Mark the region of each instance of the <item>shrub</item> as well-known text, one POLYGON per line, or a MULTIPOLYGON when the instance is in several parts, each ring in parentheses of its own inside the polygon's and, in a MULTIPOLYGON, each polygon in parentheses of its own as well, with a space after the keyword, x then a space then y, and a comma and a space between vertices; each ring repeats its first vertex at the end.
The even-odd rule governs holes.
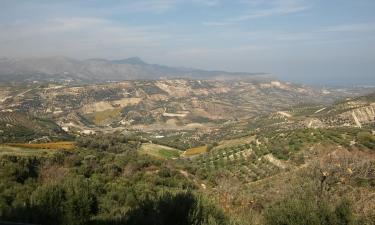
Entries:
POLYGON ((96 198, 89 183, 87 181, 83 180, 77 178, 70 180, 65 184, 66 200, 64 203, 64 216, 65 224, 74 225, 81 225, 86 224, 86 222, 90 220, 92 215, 94 215, 97 211, 97 207, 98 207, 96 198))
POLYGON ((375 138, 371 133, 367 132, 359 132, 357 135, 358 142, 362 144, 371 149, 375 149, 375 138))
POLYGON ((169 193, 162 195, 155 200, 147 199, 142 202, 139 207, 130 211, 125 224, 133 225, 188 225, 195 224, 193 225, 214 224, 226 224, 227 221, 223 213, 211 204, 199 197, 195 196, 189 192, 182 193, 174 194, 169 193))
POLYGON ((61 185, 51 184, 49 185, 44 185, 37 188, 34 192, 31 197, 31 203, 33 206, 33 213, 34 221, 41 224, 55 225, 61 224, 63 219, 63 203, 65 199, 64 191, 61 185))
POLYGON ((354 220, 354 216, 351 209, 351 205, 349 201, 347 200, 343 200, 336 208, 334 213, 336 218, 337 224, 342 225, 348 225, 353 224, 354 220))
POLYGON ((308 199, 308 201, 304 201, 297 199, 288 198, 277 204, 268 209, 265 214, 265 224, 268 225, 315 225, 319 224, 319 218, 316 212, 317 210, 315 205, 312 199, 308 199))
POLYGON ((351 208, 350 202, 346 200, 342 200, 336 207, 332 207, 326 202, 322 201, 318 201, 314 198, 312 196, 308 196, 300 198, 296 198, 294 196, 285 199, 266 210, 265 217, 265 225, 350 225, 354 224, 354 217, 351 208))

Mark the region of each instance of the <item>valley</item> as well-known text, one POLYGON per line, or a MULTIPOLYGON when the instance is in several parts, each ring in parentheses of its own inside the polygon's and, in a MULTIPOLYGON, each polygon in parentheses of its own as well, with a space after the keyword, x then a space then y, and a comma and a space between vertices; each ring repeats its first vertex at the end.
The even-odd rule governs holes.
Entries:
MULTIPOLYGON (((37 83, 5 85, 0 87, 0 92, 3 96, 0 105, 1 123, 3 127, 2 131, 15 129, 36 130, 41 134, 50 134, 46 136, 73 135, 132 131, 136 130, 151 133, 158 137, 182 133, 191 133, 196 130, 196 135, 200 136, 204 133, 214 135, 232 126, 241 127, 250 123, 263 123, 279 121, 283 126, 294 125, 312 127, 343 126, 360 126, 372 122, 374 115, 373 104, 369 101, 348 101, 343 106, 337 105, 327 108, 334 102, 349 97, 351 98, 371 92, 372 88, 347 90, 333 89, 329 90, 319 89, 277 81, 219 81, 175 79, 174 80, 136 81, 75 86, 56 83, 37 83)), ((243 132, 233 130, 231 132, 243 132)))
POLYGON ((119 1, 78 0, 0 0, 0 225, 375 225, 375 0, 350 1, 266 0, 126 0, 119 1))
MULTIPOLYGON (((155 201, 166 192, 172 195, 170 204, 176 193, 192 193, 210 201, 200 204, 212 204, 221 213, 213 215, 206 211, 202 220, 214 219, 219 224, 265 224, 276 204, 290 204, 288 199, 296 197, 295 210, 309 197, 327 205, 327 213, 344 203, 341 196, 352 203, 352 217, 366 224, 371 224, 375 207, 373 195, 375 163, 375 105, 374 90, 370 88, 329 88, 322 89, 273 80, 253 81, 232 81, 172 79, 168 80, 141 80, 79 85, 60 83, 16 83, 1 86, 0 119, 0 160, 4 166, 0 171, 3 177, 7 177, 2 190, 12 193, 11 185, 26 189, 25 181, 47 189, 39 194, 48 193, 58 187, 68 192, 69 185, 87 185, 95 202, 89 203, 101 210, 89 212, 83 223, 128 224, 135 206, 140 207, 147 199, 155 201), (125 188, 131 197, 120 200, 118 189, 125 188), (19 172, 12 173, 12 165, 17 167, 19 172), (131 200, 135 195, 138 200, 131 200)), ((0 216, 13 221, 46 223, 37 218, 20 216, 9 203, 1 203, 8 208, 0 208, 0 216)), ((32 208, 39 204, 26 196, 6 195, 2 197, 12 204, 21 201, 28 202, 26 208, 20 208, 36 215, 49 216, 32 208)), ((51 207, 59 202, 43 203, 43 207, 51 207)), ((38 189, 31 188, 28 193, 36 195, 38 189)), ((309 210, 319 210, 318 206, 311 204, 309 210)), ((64 204, 61 210, 70 210, 64 204)))

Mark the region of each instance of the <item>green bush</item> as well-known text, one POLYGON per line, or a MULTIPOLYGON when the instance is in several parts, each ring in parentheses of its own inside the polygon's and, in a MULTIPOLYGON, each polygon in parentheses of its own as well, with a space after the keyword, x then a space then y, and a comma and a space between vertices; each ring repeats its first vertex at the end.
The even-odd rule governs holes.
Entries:
POLYGON ((359 132, 357 135, 357 139, 360 144, 362 144, 371 149, 375 149, 375 138, 371 133, 367 132, 359 132))
POLYGON ((189 192, 175 194, 167 193, 159 197, 155 200, 147 199, 142 202, 140 206, 130 211, 125 224, 134 225, 192 225, 221 224, 226 224, 227 220, 222 212, 212 205, 200 197, 196 196, 189 192))
POLYGON ((291 196, 272 206, 266 210, 265 215, 265 225, 349 225, 354 224, 354 218, 349 201, 343 200, 335 207, 330 206, 327 202, 321 201, 317 201, 314 197, 310 196, 299 198, 295 196, 291 196))
POLYGON ((36 223, 44 224, 57 225, 62 223, 63 219, 63 204, 65 200, 65 195, 64 190, 61 185, 50 184, 48 185, 44 185, 37 188, 33 193, 31 197, 31 204, 33 207, 33 217, 35 218, 32 220, 38 222, 36 223))
POLYGON ((88 182, 88 181, 77 178, 75 179, 69 180, 65 186, 66 199, 64 202, 64 223, 71 225, 84 225, 90 220, 92 215, 95 215, 98 209, 98 205, 95 194, 93 192, 92 188, 88 182))
POLYGON ((347 225, 354 224, 354 216, 351 209, 351 205, 349 201, 347 200, 343 200, 336 208, 334 212, 336 221, 335 221, 337 225, 347 225))

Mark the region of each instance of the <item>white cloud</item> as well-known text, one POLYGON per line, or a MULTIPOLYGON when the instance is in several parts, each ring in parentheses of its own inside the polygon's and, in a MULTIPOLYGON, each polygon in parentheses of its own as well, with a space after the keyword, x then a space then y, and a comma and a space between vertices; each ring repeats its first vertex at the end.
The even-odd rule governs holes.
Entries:
POLYGON ((313 6, 305 0, 248 0, 246 1, 239 1, 244 4, 247 12, 240 15, 227 18, 222 21, 210 21, 202 23, 205 25, 209 24, 210 25, 220 24, 221 26, 225 25, 229 25, 237 22, 241 22, 254 19, 275 16, 280 16, 285 15, 302 12, 308 10, 313 6))
POLYGON ((98 18, 88 18, 77 17, 73 18, 56 18, 32 23, 26 22, 13 23, 9 25, 4 25, 0 26, 0 53, 4 56, 20 56, 24 55, 28 56, 51 55, 65 55, 79 57, 91 57, 95 55, 127 54, 124 52, 130 49, 138 49, 142 50, 156 47, 160 45, 170 38, 169 34, 162 31, 160 27, 142 27, 128 26, 104 19, 98 18))
POLYGON ((94 18, 72 17, 74 18, 57 18, 51 19, 47 21, 48 23, 44 25, 46 30, 49 31, 69 31, 85 29, 93 28, 95 29, 96 27, 110 25, 110 21, 104 19, 96 18, 95 18, 94 18))

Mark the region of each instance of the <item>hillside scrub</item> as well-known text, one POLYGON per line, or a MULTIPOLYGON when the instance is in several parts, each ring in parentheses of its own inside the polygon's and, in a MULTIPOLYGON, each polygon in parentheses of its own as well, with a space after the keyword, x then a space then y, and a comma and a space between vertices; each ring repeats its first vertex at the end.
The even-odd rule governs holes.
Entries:
POLYGON ((187 179, 175 168, 162 166, 161 161, 146 155, 138 155, 135 149, 128 148, 120 154, 112 154, 110 148, 101 148, 100 146, 96 149, 81 149, 77 148, 72 152, 63 150, 47 157, 33 157, 25 155, 12 156, 6 155, 0 157, 0 220, 27 223, 55 225, 66 224, 72 225, 95 224, 217 224, 225 224, 227 220, 223 213, 196 192, 197 186, 187 179), (147 214, 147 218, 140 216, 147 214))
POLYGON ((265 225, 352 225, 356 224, 355 221, 350 202, 344 199, 335 207, 330 206, 327 202, 317 200, 313 198, 313 196, 290 196, 268 208, 265 213, 265 225))
MULTIPOLYGON (((343 225, 371 224, 373 216, 370 211, 375 207, 371 203, 374 184, 373 179, 374 164, 371 153, 364 145, 355 145, 352 149, 336 148, 337 144, 330 137, 336 137, 346 141, 358 136, 358 140, 368 140, 368 135, 349 130, 340 133, 336 130, 318 130, 305 132, 297 131, 276 136, 272 142, 258 134, 259 142, 251 141, 215 148, 194 158, 182 158, 174 159, 167 157, 162 159, 140 151, 142 145, 149 142, 139 136, 109 135, 96 135, 78 138, 74 149, 53 151, 49 154, 15 154, 9 153, 0 155, 0 221, 10 221, 24 223, 58 225, 73 225, 172 224, 220 224, 283 225, 306 224, 343 225), (284 146, 297 143, 293 139, 299 137, 309 139, 308 143, 316 143, 317 139, 327 141, 334 150, 324 152, 314 164, 306 157, 306 167, 299 166, 296 170, 279 168, 268 160, 270 156, 269 146, 276 146, 276 140, 283 140, 280 145, 284 146), (364 151, 355 148, 360 146, 364 151)), ((306 154, 306 149, 301 147, 298 151, 294 147, 291 154, 306 154)), ((284 159, 286 165, 291 163, 284 159)))

